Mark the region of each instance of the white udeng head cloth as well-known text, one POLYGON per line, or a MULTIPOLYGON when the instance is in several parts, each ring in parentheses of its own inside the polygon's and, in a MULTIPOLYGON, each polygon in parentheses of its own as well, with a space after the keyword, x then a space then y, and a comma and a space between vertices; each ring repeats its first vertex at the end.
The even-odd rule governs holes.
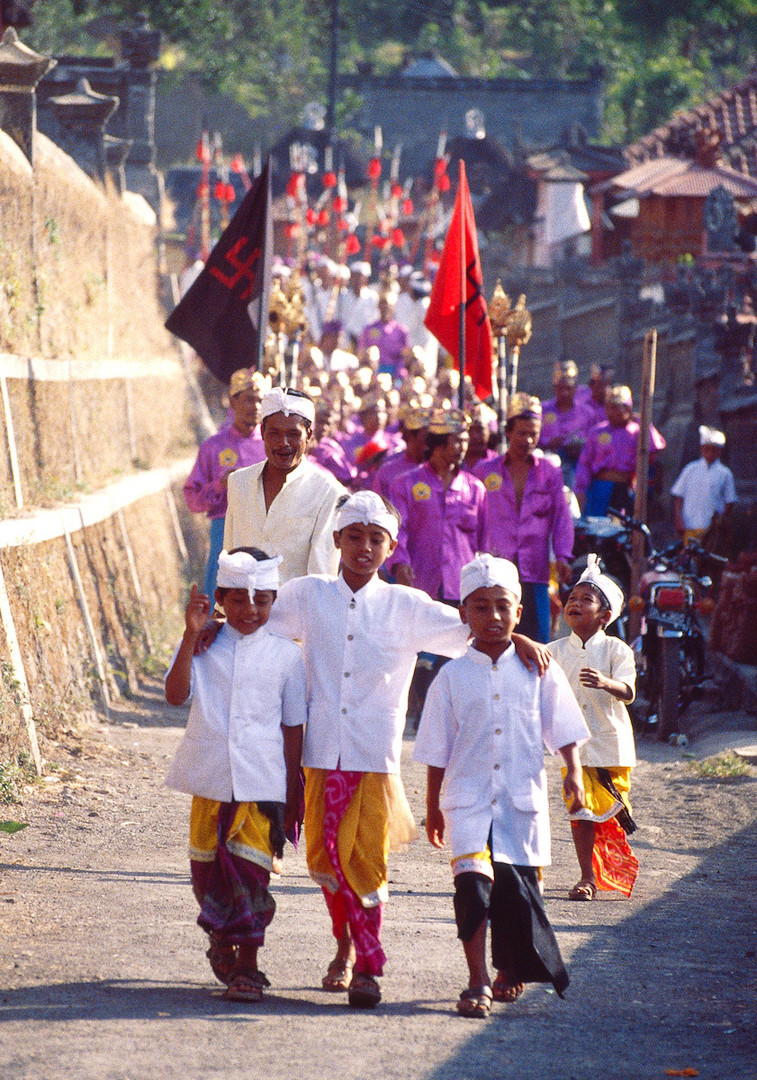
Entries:
POLYGON ((726 440, 725 434, 720 430, 703 425, 699 429, 700 446, 709 445, 722 448, 725 444, 726 440))
POLYGON ((315 406, 311 398, 289 393, 287 388, 275 387, 264 394, 261 404, 261 420, 280 411, 287 417, 293 414, 300 416, 312 424, 315 418, 315 406))
POLYGON ((590 584, 597 588, 605 598, 609 606, 611 613, 610 622, 614 621, 621 614, 624 603, 624 595, 622 590, 614 580, 601 572, 597 554, 587 554, 587 566, 580 577, 578 583, 590 584))
POLYGON ((477 554, 474 559, 461 569, 460 580, 460 597, 461 603, 473 592, 479 588, 499 586, 514 594, 520 602, 522 591, 517 568, 511 561, 488 554, 477 554))
POLYGON ((399 526, 397 518, 387 510, 382 498, 377 493, 370 491, 360 491, 350 496, 338 510, 335 527, 338 532, 350 524, 377 525, 386 531, 393 541, 397 539, 399 526))
POLYGON ((236 552, 232 554, 222 550, 218 558, 217 588, 247 589, 252 600, 256 591, 279 591, 279 574, 278 567, 282 560, 281 555, 264 560, 257 560, 251 555, 245 552, 236 552))

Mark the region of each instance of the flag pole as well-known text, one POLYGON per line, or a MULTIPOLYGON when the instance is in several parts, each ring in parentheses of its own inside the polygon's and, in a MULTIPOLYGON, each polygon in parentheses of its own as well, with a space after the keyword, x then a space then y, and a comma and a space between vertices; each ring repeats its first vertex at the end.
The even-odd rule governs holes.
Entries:
MULTIPOLYGON (((464 221, 461 233, 460 251, 461 255, 460 276, 459 332, 458 342, 459 352, 459 372, 460 376, 458 400, 460 410, 464 410, 465 398, 465 357, 466 343, 465 339, 466 333, 465 323, 466 319, 466 260, 465 227, 464 221)), ((462 186, 466 179, 464 161, 460 157, 459 164, 459 174, 458 197, 461 201, 462 207, 462 186)))

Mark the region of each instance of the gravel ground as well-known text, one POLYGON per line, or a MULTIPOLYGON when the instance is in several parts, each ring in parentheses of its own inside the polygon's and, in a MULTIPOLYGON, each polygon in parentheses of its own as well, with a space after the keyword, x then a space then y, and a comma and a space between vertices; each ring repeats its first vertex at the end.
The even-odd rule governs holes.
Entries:
MULTIPOLYGON (((632 794, 639 831, 632 840, 642 866, 632 901, 607 895, 588 905, 565 899, 578 871, 558 791, 558 763, 549 762, 553 802, 553 865, 546 873, 545 899, 573 980, 564 1001, 542 986, 531 986, 515 1005, 496 1005, 488 1022, 457 1018, 453 1004, 466 981, 462 951, 455 937, 448 862, 422 839, 393 859, 383 942, 389 959, 382 985, 384 1000, 375 1013, 351 1013, 343 999, 317 989, 332 951, 324 903, 307 875, 303 854, 288 851, 284 875, 274 889, 279 908, 260 959, 273 984, 265 1002, 255 1005, 227 1004, 208 967, 188 878, 186 847, 188 799, 162 787, 162 778, 181 732, 185 711, 164 705, 158 684, 144 684, 140 697, 113 710, 108 724, 87 733, 67 731, 45 753, 58 766, 49 781, 26 793, 22 804, 0 808, 0 816, 29 823, 28 829, 0 837, 0 1071, 1 1080, 210 1080, 223 1077, 317 1080, 351 1078, 453 1080, 529 1078, 564 1080, 638 1080, 675 1075, 754 1080, 757 1068, 757 766, 741 779, 705 779, 696 773, 691 760, 757 742, 755 719, 744 713, 717 713, 712 699, 696 705, 690 748, 670 747, 641 738, 632 794)), ((424 774, 410 759, 413 742, 405 741, 404 785, 421 822, 424 774)))

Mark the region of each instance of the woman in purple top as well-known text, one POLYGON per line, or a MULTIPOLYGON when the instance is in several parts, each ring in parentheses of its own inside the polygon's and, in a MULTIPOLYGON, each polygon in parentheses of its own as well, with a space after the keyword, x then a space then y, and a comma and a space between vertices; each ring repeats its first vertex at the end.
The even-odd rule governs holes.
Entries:
POLYGON ((490 553, 509 560, 517 565, 523 592, 520 631, 546 643, 550 638, 550 610, 548 589, 550 574, 550 544, 554 552, 558 578, 563 583, 570 579, 574 529, 560 469, 546 460, 536 448, 541 426, 541 405, 538 398, 520 392, 513 395, 508 405, 506 427, 508 450, 493 462, 481 462, 474 473, 483 482, 487 495, 490 553))
POLYGON ((262 396, 269 387, 269 379, 254 369, 246 368, 233 372, 230 382, 230 406, 232 421, 201 444, 196 461, 183 489, 185 501, 189 510, 196 513, 205 513, 210 520, 210 547, 205 579, 204 592, 210 597, 214 596, 218 557, 223 547, 224 524, 227 507, 227 483, 231 472, 264 460, 266 455, 259 429, 262 396))

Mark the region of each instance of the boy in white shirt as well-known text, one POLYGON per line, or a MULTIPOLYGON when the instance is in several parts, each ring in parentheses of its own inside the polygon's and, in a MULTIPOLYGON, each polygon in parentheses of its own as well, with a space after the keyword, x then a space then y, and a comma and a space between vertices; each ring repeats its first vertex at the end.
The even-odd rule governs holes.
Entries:
POLYGON ((268 888, 271 872, 280 872, 285 835, 292 835, 299 807, 299 771, 306 714, 306 679, 302 654, 296 644, 272 634, 266 625, 278 590, 278 556, 272 559, 256 549, 239 549, 220 554, 215 601, 225 611, 226 621, 210 647, 200 655, 193 655, 210 610, 209 598, 193 585, 186 610, 184 635, 165 680, 166 701, 176 706, 192 698, 186 731, 167 776, 166 786, 193 795, 190 818, 190 855, 193 890, 202 909, 198 921, 211 937, 207 956, 218 979, 227 984, 227 1000, 260 1001, 268 979, 258 969, 257 954, 276 907, 268 888))
MULTIPOLYGON (((309 715, 304 747, 307 860, 311 876, 322 886, 338 948, 323 981, 324 990, 346 991, 352 1007, 374 1007, 382 998, 378 982, 386 959, 380 941, 383 904, 388 894, 387 854, 415 836, 415 828, 398 773, 409 689, 418 651, 454 656, 463 653, 468 635, 455 610, 415 589, 382 581, 377 572, 395 548, 399 524, 397 509, 373 491, 360 491, 338 503, 334 539, 341 556, 341 574, 336 578, 316 574, 291 580, 281 588, 272 617, 271 627, 302 642, 308 679, 309 715)), ((543 662, 539 648, 521 638, 518 646, 531 661, 543 662)))
POLYGON ((461 616, 475 639, 464 656, 445 665, 431 685, 421 718, 414 757, 428 766, 426 831, 431 844, 442 849, 448 828, 455 885, 455 916, 469 971, 469 985, 461 994, 456 1009, 462 1016, 484 1018, 490 1014, 492 1000, 512 1002, 523 992, 525 982, 551 982, 561 997, 569 982, 539 889, 538 868, 550 863, 549 817, 543 747, 563 756, 567 770, 562 790, 576 809, 584 803, 577 745, 590 734, 561 669, 552 663, 541 678, 522 664, 512 646, 512 634, 521 614, 521 589, 515 564, 489 555, 478 555, 461 570, 461 616), (498 974, 492 988, 486 964, 486 921, 490 921, 492 958, 498 974))
POLYGON ((719 460, 726 441, 724 432, 705 426, 699 426, 700 457, 685 466, 671 489, 675 528, 686 544, 691 539, 699 541, 716 518, 727 518, 737 500, 734 478, 731 470, 719 460))
POLYGON ((592 736, 579 751, 586 797, 584 809, 570 814, 572 834, 581 873, 580 881, 568 892, 569 900, 592 901, 598 889, 619 891, 629 897, 638 872, 638 863, 625 837, 637 828, 630 815, 630 772, 636 761, 632 724, 626 707, 635 697, 635 663, 632 649, 623 641, 606 635, 605 628, 621 614, 624 593, 612 579, 601 573, 596 555, 588 555, 588 565, 567 600, 563 617, 573 633, 550 644, 549 650, 564 671, 580 705, 592 736))

